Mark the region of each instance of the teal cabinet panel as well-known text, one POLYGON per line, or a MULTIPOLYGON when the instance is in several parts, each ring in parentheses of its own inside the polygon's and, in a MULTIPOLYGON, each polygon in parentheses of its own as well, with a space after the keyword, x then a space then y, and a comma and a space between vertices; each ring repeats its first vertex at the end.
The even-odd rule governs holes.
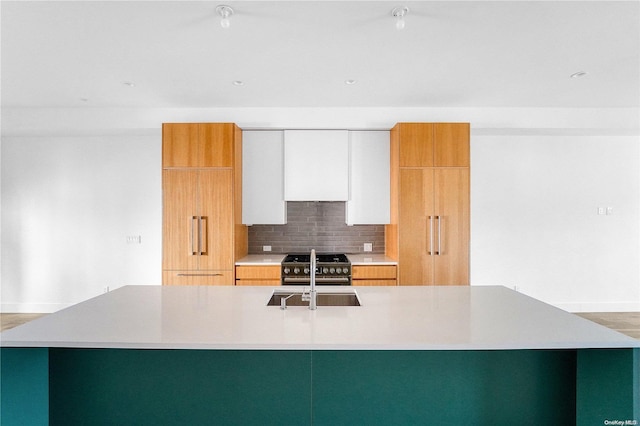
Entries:
POLYGON ((577 351, 577 426, 602 425, 640 425, 640 349, 593 349, 577 351))
POLYGON ((87 425, 141 424, 160 425, 230 425, 249 424, 272 425, 309 425, 311 413, 310 353, 303 351, 225 351, 183 350, 51 349, 51 425, 87 425))
POLYGON ((356 424, 379 425, 439 424, 506 425, 520 424, 531 425, 575 424, 575 351, 515 351, 318 351, 313 353, 313 425, 351 425, 356 424))
POLYGON ((22 425, 36 426, 49 424, 49 350, 45 348, 1 348, 0 353, 0 422, 3 426, 22 425))
POLYGON ((360 351, 160 350, 39 348, 31 349, 3 348, 1 352, 1 425, 142 424, 236 425, 241 424, 279 425, 337 425, 442 424, 513 425, 576 424, 580 426, 610 424, 634 425, 640 421, 640 349, 429 351, 360 351))

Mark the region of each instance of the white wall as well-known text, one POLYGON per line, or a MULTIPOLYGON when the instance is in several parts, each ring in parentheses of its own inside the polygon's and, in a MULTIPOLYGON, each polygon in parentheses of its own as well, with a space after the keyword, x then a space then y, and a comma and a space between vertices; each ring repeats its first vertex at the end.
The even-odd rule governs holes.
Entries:
POLYGON ((502 284, 569 310, 640 310, 640 186, 639 117, 637 109, 401 109, 369 108, 303 109, 269 108, 176 110, 114 109, 2 109, 2 277, 0 299, 2 312, 50 312, 102 293, 106 285, 112 289, 125 284, 159 284, 161 280, 161 126, 162 121, 236 121, 242 128, 320 128, 387 129, 399 121, 470 121, 472 129, 472 200, 471 285, 502 284), (142 235, 142 245, 126 245, 126 235, 142 235), (613 216, 597 216, 598 206, 613 206, 613 216))
POLYGON ((157 136, 131 137, 45 137, 3 138, 2 143, 2 312, 50 312, 101 294, 107 286, 112 290, 126 284, 158 284, 161 279, 161 146, 159 130, 157 136), (140 235, 142 244, 127 244, 126 236, 140 235))
POLYGON ((629 136, 476 136, 472 138, 472 206, 471 276, 473 285, 499 284, 517 288, 524 293, 571 311, 611 311, 640 310, 640 145, 637 137, 629 136), (598 215, 598 207, 613 207, 613 215, 598 215))

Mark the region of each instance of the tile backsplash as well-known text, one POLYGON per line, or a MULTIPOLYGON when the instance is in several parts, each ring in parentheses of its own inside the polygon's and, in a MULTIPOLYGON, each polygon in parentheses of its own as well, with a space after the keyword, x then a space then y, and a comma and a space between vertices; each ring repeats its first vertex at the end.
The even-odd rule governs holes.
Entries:
POLYGON ((364 243, 373 243, 373 253, 385 253, 384 241, 385 225, 360 225, 348 226, 345 222, 345 202, 287 202, 287 225, 253 225, 248 228, 249 254, 263 254, 263 245, 271 245, 273 253, 309 252, 313 247, 318 252, 362 253, 364 243))

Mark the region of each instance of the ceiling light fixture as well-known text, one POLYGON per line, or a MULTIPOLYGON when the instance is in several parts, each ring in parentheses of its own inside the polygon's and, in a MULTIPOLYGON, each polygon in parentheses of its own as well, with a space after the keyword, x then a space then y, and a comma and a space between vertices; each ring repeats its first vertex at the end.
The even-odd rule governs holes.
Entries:
POLYGON ((409 8, 405 6, 401 6, 403 7, 395 7, 391 12, 392 16, 396 18, 396 29, 399 31, 404 29, 405 25, 404 16, 409 12, 409 8))
POLYGON ((356 80, 350 79, 346 80, 345 79, 345 84, 348 85, 354 85, 356 82, 356 80))
POLYGON ((136 86, 134 82, 129 81, 125 81, 124 83, 123 81, 123 85, 127 86, 132 88, 136 86))
POLYGON ((225 29, 230 27, 230 17, 234 14, 234 10, 229 6, 225 5, 220 5, 216 7, 216 12, 221 18, 220 24, 222 28, 226 28, 225 29))
POLYGON ((238 86, 243 86, 244 84, 244 82, 240 80, 235 80, 234 82, 233 80, 233 85, 238 86))
POLYGON ((587 75, 587 72, 583 71, 578 71, 580 72, 576 72, 570 75, 570 78, 575 79, 575 78, 579 78, 583 77, 587 75))

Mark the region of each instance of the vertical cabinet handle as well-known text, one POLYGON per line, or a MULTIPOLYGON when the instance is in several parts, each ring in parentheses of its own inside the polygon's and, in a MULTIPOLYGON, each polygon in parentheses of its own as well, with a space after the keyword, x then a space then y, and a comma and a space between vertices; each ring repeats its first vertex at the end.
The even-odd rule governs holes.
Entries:
POLYGON ((432 255, 433 241, 433 218, 432 216, 428 216, 429 222, 429 228, 428 247, 428 255, 432 255))
POLYGON ((199 251, 200 255, 207 255, 208 237, 207 229, 208 227, 208 218, 205 216, 200 216, 199 221, 199 251))
POLYGON ((195 223, 198 218, 197 216, 192 216, 191 221, 191 255, 197 255, 198 253, 195 248, 195 235, 194 228, 195 223))
POLYGON ((439 256, 441 255, 441 216, 437 215, 439 216, 436 216, 438 227, 438 241, 437 250, 435 254, 439 256))
POLYGON ((200 216, 198 216, 198 255, 202 255, 202 217, 200 216))
POLYGON ((207 226, 208 218, 205 216, 191 216, 191 255, 207 255, 207 242, 208 238, 207 231, 207 226), (197 229, 197 236, 196 233, 196 227, 197 229))

